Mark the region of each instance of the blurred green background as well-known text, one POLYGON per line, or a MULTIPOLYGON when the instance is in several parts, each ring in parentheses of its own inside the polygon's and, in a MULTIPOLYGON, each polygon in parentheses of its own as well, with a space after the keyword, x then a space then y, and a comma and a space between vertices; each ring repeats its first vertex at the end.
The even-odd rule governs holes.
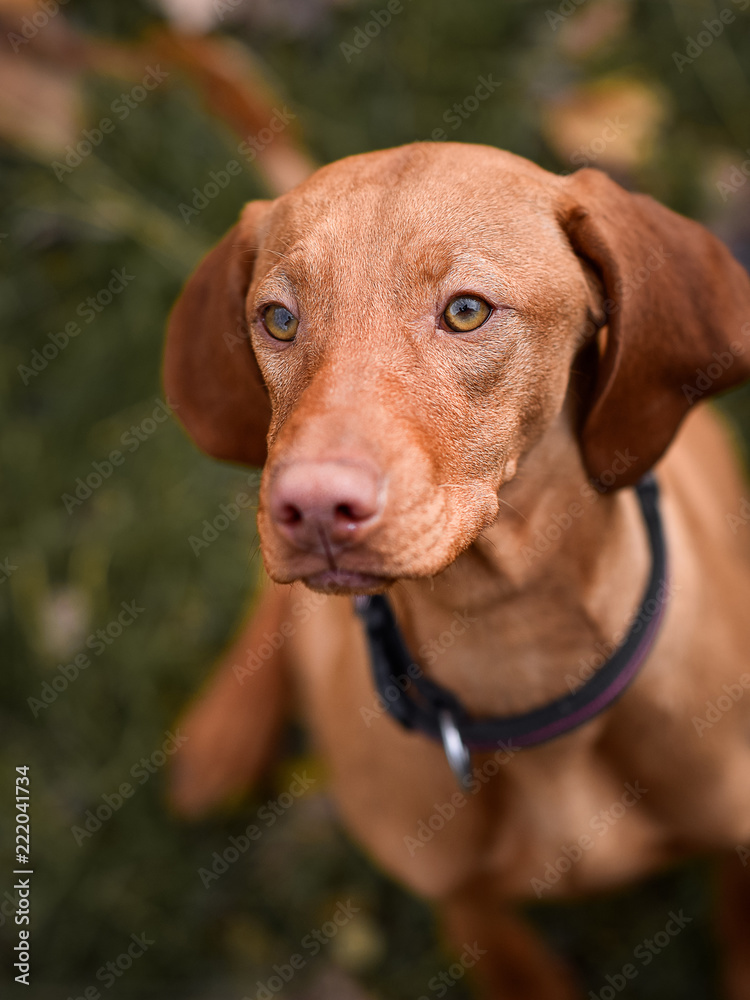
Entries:
MULTIPOLYGON (((111 997, 251 998, 310 930, 330 919, 338 901, 351 898, 361 911, 286 988, 282 996, 349 1000, 433 996, 430 978, 448 967, 429 910, 382 877, 338 829, 321 774, 296 730, 264 785, 231 809, 193 826, 176 822, 165 808, 162 746, 180 710, 243 618, 260 572, 252 511, 242 515, 196 556, 188 540, 247 484, 247 472, 202 458, 163 408, 159 372, 165 317, 184 279, 204 251, 232 224, 244 200, 279 192, 313 163, 445 133, 452 139, 500 145, 558 172, 592 164, 715 228, 747 265, 750 260, 750 186, 741 165, 750 157, 750 16, 736 0, 564 0, 560 3, 408 0, 387 26, 367 32, 384 0, 232 0, 111 3, 4 0, 0 3, 1 339, 3 513, 0 530, 0 617, 4 668, 0 677, 0 976, 33 1000, 83 996, 87 987, 111 997), (33 924, 32 987, 12 983, 13 774, 16 765, 29 764, 32 790, 33 924), (318 779, 227 872, 205 888, 198 872, 290 785, 292 772, 305 768, 318 779), (129 781, 135 790, 98 830, 73 835, 87 817, 129 781), (153 941, 125 972, 108 980, 96 973, 125 952, 135 933, 153 941), (295 117, 271 141, 262 131, 278 112, 295 117), (224 187, 204 189, 234 159, 242 168, 224 187), (471 100, 481 76, 498 84, 483 101, 471 100), (138 609, 116 636, 123 602, 138 609), (256 137, 257 156, 237 153, 247 137, 256 137), (71 664, 82 651, 90 661, 77 677, 71 664), (124 459, 106 470, 113 449, 124 459)), ((712 872, 700 862, 616 897, 563 908, 533 908, 533 918, 596 992, 681 905, 695 920, 623 993, 635 998, 716 996, 716 950, 711 928, 712 872)), ((720 403, 745 436, 750 435, 750 395, 743 389, 720 403)), ((463 981, 450 988, 453 1000, 468 996, 463 981)))

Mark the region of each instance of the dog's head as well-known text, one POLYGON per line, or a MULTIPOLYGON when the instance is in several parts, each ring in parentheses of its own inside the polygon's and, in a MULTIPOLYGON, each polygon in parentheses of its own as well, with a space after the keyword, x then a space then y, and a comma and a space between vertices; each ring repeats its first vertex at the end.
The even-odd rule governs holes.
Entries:
POLYGON ((276 201, 249 203, 237 224, 192 275, 171 316, 165 359, 166 390, 196 443, 215 457, 264 466, 259 509, 260 541, 269 574, 280 583, 300 579, 319 589, 375 591, 397 578, 433 575, 448 566, 497 516, 499 491, 562 412, 574 370, 585 371, 574 412, 584 466, 605 487, 632 485, 662 455, 691 404, 750 376, 750 279, 722 244, 701 227, 643 196, 629 194, 597 170, 585 170, 561 179, 514 155, 481 146, 423 143, 334 162, 276 201))

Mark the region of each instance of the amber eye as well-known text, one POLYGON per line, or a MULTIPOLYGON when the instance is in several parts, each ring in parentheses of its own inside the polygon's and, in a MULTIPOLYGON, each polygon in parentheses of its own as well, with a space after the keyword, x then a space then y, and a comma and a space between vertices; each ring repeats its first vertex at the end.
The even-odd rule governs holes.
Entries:
POLYGON ((443 318, 447 326, 455 332, 467 332, 475 330, 484 323, 490 314, 491 308, 485 301, 475 296, 461 295, 451 300, 443 314, 443 318))
POLYGON ((264 323, 271 336, 278 340, 285 341, 292 341, 297 333, 298 319, 287 309, 276 302, 265 307, 262 313, 264 323))

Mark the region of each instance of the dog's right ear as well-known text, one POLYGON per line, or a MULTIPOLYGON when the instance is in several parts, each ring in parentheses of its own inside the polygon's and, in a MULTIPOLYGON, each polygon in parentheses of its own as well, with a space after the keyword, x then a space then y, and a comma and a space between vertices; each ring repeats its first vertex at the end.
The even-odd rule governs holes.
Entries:
POLYGON ((560 218, 572 248, 600 278, 604 294, 603 315, 607 322, 591 404, 581 430, 582 455, 590 475, 604 486, 617 488, 632 485, 661 458, 693 404, 750 378, 750 357, 746 340, 750 310, 750 277, 726 247, 705 228, 643 195, 629 193, 599 170, 587 168, 566 177, 561 185, 569 199, 560 218), (614 460, 620 450, 632 459, 619 473, 614 460), (709 372, 707 389, 696 380, 709 372))
POLYGON ((176 409, 178 418, 201 449, 214 457, 255 466, 262 466, 266 457, 266 439, 271 412, 270 402, 248 335, 245 312, 245 302, 261 237, 260 224, 271 202, 254 200, 245 207, 239 221, 206 256, 188 280, 170 315, 164 358, 164 383, 169 404, 176 409))

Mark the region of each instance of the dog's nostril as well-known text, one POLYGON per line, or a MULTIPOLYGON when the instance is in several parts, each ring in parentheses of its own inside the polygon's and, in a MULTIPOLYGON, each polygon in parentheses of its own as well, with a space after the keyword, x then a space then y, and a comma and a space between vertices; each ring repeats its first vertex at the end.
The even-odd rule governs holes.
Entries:
POLYGON ((303 521, 303 515, 300 509, 294 505, 287 503, 282 508, 280 512, 279 519, 281 522, 287 525, 293 525, 303 521))
POLYGON ((377 522, 379 514, 379 478, 377 470, 362 462, 298 462, 282 467, 273 478, 268 499, 271 518, 286 536, 301 547, 318 544, 323 531, 331 541, 349 544, 361 539, 377 522))
POLYGON ((337 504, 333 508, 334 521, 352 524, 367 521, 375 515, 377 509, 376 498, 364 498, 357 500, 337 504))
POLYGON ((349 521, 359 520, 353 509, 349 504, 340 504, 335 507, 335 514, 337 518, 349 521))

